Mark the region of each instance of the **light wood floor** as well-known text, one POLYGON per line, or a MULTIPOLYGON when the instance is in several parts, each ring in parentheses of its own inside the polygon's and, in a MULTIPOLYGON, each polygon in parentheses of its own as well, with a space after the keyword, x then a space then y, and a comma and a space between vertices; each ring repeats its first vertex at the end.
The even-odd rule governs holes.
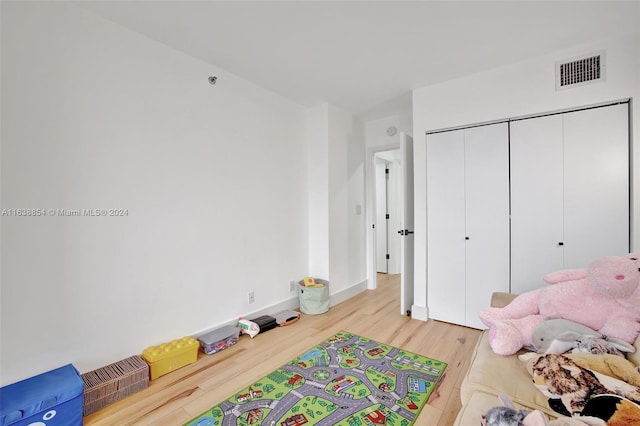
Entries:
POLYGON ((364 292, 334 307, 322 315, 305 315, 294 325, 274 329, 252 339, 243 335, 237 344, 219 353, 207 356, 201 353, 197 362, 150 382, 148 388, 84 418, 84 425, 181 425, 286 363, 341 329, 449 363, 444 378, 415 422, 417 426, 441 425, 446 426, 452 425, 460 407, 459 389, 461 381, 468 368, 471 354, 480 334, 479 330, 433 321, 423 322, 401 315, 399 306, 400 284, 399 275, 378 275, 378 290, 364 292))

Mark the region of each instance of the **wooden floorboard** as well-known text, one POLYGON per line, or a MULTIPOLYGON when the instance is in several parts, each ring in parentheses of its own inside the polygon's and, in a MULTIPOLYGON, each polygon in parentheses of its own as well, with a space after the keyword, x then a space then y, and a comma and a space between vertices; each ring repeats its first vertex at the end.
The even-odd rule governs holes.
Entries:
POLYGON ((243 335, 237 344, 217 354, 209 355, 200 354, 197 362, 150 382, 148 388, 83 418, 86 426, 118 425, 181 425, 243 388, 248 386, 335 333, 344 330, 449 363, 445 376, 416 421, 416 426, 451 426, 460 408, 460 383, 468 367, 472 351, 480 334, 480 330, 434 321, 421 322, 400 314, 400 275, 378 274, 378 289, 366 291, 332 308, 323 315, 305 315, 296 323, 290 326, 277 328, 252 339, 243 335))

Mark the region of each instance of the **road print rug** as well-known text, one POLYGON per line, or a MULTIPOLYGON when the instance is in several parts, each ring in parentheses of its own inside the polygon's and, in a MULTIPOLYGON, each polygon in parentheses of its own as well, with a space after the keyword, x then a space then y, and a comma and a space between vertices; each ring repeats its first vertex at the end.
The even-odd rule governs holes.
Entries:
POLYGON ((341 331, 275 371, 243 389, 186 424, 190 426, 211 426, 218 425, 235 426, 254 425, 277 426, 354 426, 377 425, 408 426, 413 424, 442 376, 448 364, 347 332, 341 331))

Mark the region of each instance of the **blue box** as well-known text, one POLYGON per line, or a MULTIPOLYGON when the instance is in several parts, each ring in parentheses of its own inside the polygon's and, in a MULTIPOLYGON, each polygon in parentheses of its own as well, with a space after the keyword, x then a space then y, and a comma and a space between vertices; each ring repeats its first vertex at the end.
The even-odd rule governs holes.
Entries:
POLYGON ((7 425, 26 426, 32 423, 50 426, 83 426, 83 382, 78 372, 72 364, 64 366, 4 387, 0 388, 0 425, 7 425))

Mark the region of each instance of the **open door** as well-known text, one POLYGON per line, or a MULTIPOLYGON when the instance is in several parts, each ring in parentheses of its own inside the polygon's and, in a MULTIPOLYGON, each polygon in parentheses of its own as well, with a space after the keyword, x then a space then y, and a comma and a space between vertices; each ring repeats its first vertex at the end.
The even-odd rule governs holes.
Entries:
POLYGON ((402 235, 401 254, 401 314, 410 316, 410 312, 414 299, 414 190, 413 155, 413 138, 402 132, 400 134, 400 150, 402 166, 402 229, 397 232, 402 235))
POLYGON ((388 180, 389 176, 387 162, 375 156, 376 202, 376 264, 378 273, 389 273, 387 256, 389 252, 388 247, 388 239, 389 235, 388 222, 388 180))

